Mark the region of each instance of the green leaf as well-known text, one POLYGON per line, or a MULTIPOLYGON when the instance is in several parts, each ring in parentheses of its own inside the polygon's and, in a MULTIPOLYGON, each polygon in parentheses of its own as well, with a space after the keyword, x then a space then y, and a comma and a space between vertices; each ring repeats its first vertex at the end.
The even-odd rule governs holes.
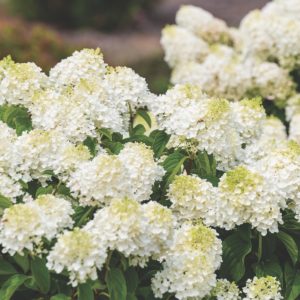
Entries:
POLYGON ((99 128, 99 133, 105 137, 109 140, 112 141, 113 136, 111 132, 112 131, 106 128, 101 128, 100 130, 99 128))
POLYGON ((289 263, 287 262, 284 267, 284 273, 286 289, 285 295, 284 299, 291 300, 297 300, 300 294, 300 272, 291 267, 289 263))
POLYGON ((288 211, 283 217, 283 225, 280 225, 280 227, 286 229, 284 230, 292 231, 296 233, 300 234, 300 222, 298 222, 295 218, 295 213, 291 211, 288 211))
POLYGON ((32 129, 32 124, 30 116, 27 109, 24 107, 14 105, 10 106, 6 105, 2 105, 0 109, 0 117, 1 121, 5 122, 8 126, 16 130, 17 135, 21 135, 23 131, 28 131, 32 129))
POLYGON ((36 257, 32 259, 31 264, 31 271, 34 279, 41 292, 46 294, 49 291, 50 287, 50 274, 46 266, 46 262, 45 259, 42 259, 38 257, 36 257))
POLYGON ((0 260, 0 275, 9 275, 16 274, 17 272, 15 268, 9 263, 2 258, 0 260))
POLYGON ((146 130, 144 126, 140 124, 136 125, 133 129, 132 133, 133 137, 135 135, 142 135, 144 134, 146 130))
POLYGON ((138 300, 138 299, 134 294, 130 293, 128 294, 127 295, 126 300, 138 300))
POLYGON ((131 267, 127 269, 125 273, 126 281, 127 285, 127 289, 128 293, 134 293, 139 283, 138 273, 136 271, 133 267, 131 267))
POLYGON ((123 274, 121 270, 117 268, 112 268, 108 271, 107 278, 107 284, 109 292, 110 298, 112 300, 126 300, 127 292, 127 288, 126 281, 123 274))
POLYGON ((98 142, 96 138, 88 137, 84 140, 83 144, 88 147, 89 150, 91 155, 94 157, 97 153, 97 146, 98 142))
POLYGON ((47 194, 51 194, 53 192, 53 188, 50 184, 50 186, 44 187, 39 187, 36 192, 36 197, 37 197, 41 195, 47 194))
POLYGON ((141 110, 141 109, 137 111, 137 115, 141 116, 146 122, 149 127, 151 127, 152 123, 151 118, 148 113, 144 110, 141 110))
POLYGON ((21 267, 24 273, 27 273, 30 267, 29 259, 28 258, 28 254, 25 254, 22 256, 18 254, 16 254, 12 257, 13 259, 18 265, 19 266, 21 267))
POLYGON ((152 131, 149 137, 153 139, 152 148, 156 157, 160 157, 165 149, 168 142, 170 138, 170 135, 169 135, 163 131, 159 130, 152 131))
POLYGON ((111 154, 115 154, 116 155, 120 153, 120 152, 124 147, 124 145, 120 142, 113 142, 106 140, 102 142, 102 145, 110 150, 111 154))
POLYGON ((78 286, 78 300, 94 300, 94 294, 92 289, 90 285, 86 283, 78 286))
POLYGON ((13 203, 9 199, 5 197, 0 194, 0 208, 4 209, 9 207, 13 205, 13 203))
POLYGON ((293 263, 295 265, 298 259, 298 247, 296 243, 292 237, 288 234, 282 231, 280 231, 277 234, 278 239, 283 243, 288 252, 293 263))
POLYGON ((222 277, 226 277, 237 282, 244 276, 245 272, 245 257, 250 253, 252 248, 251 239, 251 233, 250 228, 247 224, 238 228, 236 232, 227 237, 223 242, 223 262, 220 270, 222 277))
POLYGON ((74 218, 75 224, 76 227, 80 227, 87 223, 91 216, 94 212, 95 211, 95 207, 86 207, 78 206, 77 208, 76 206, 74 218))
POLYGON ((181 169, 181 168, 185 161, 186 160, 189 158, 183 154, 177 151, 175 151, 175 152, 168 156, 162 164, 167 173, 166 173, 165 177, 166 179, 165 190, 170 183, 171 183, 174 178, 179 172, 181 169))
POLYGON ((134 135, 128 138, 123 141, 124 143, 131 142, 140 142, 145 144, 151 147, 153 143, 153 140, 149 137, 144 135, 138 134, 140 135, 134 135))
POLYGON ((53 296, 49 299, 52 300, 71 300, 71 297, 67 296, 63 294, 58 294, 53 296))
POLYGON ((20 286, 24 284, 24 283, 29 277, 25 275, 19 274, 18 274, 11 276, 2 286, 0 292, 0 299, 3 300, 10 300, 13 295, 20 286))

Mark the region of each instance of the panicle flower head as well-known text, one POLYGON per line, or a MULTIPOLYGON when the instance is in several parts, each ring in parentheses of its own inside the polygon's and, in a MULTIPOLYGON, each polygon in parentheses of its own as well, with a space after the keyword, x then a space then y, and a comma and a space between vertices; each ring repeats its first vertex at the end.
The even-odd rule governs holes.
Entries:
POLYGON ((47 76, 42 72, 40 68, 33 63, 16 63, 9 57, 5 57, 0 63, 0 104, 18 105, 22 105, 26 107, 30 105, 33 96, 35 92, 46 87, 48 83, 47 76))
POLYGON ((209 51, 209 47, 207 43, 193 34, 193 33, 184 28, 174 25, 168 25, 162 30, 161 44, 165 52, 165 60, 171 67, 175 67, 177 64, 182 63, 201 61, 208 55, 209 51))
POLYGON ((76 51, 69 57, 63 60, 50 70, 50 81, 57 86, 61 86, 78 83, 81 79, 100 79, 105 73, 106 69, 106 65, 103 60, 103 56, 99 48, 95 50, 91 49, 84 49, 80 51, 76 51))
POLYGON ((41 239, 45 238, 49 240, 53 239, 61 230, 72 226, 73 222, 71 216, 74 212, 69 202, 61 198, 58 198, 52 195, 41 195, 34 201, 29 201, 25 203, 16 204, 4 210, 4 213, 0 225, 0 243, 3 247, 3 252, 8 252, 11 256, 16 253, 23 254, 25 250, 38 254, 42 249, 43 244, 41 239))
POLYGON ((229 282, 228 280, 224 279, 218 279, 216 285, 213 289, 210 294, 211 296, 216 298, 216 300, 239 300, 241 299, 240 295, 240 291, 238 287, 235 283, 236 282, 229 282))
POLYGON ((200 299, 208 295, 210 291, 216 284, 216 277, 214 273, 221 263, 221 257, 222 249, 221 242, 217 237, 217 233, 212 229, 207 228, 200 223, 195 225, 190 223, 186 223, 176 230, 173 244, 169 251, 166 255, 163 262, 163 270, 155 274, 152 280, 152 288, 156 297, 162 297, 165 292, 174 293, 177 299, 200 299))
POLYGON ((213 17, 209 12, 204 10, 199 7, 194 6, 190 5, 183 5, 178 11, 176 15, 176 23, 180 26, 192 32, 197 36, 203 39, 210 44, 218 43, 223 43, 227 44, 231 42, 232 38, 229 29, 226 25, 224 21, 213 17))
POLYGON ((143 205, 132 199, 124 198, 122 199, 113 199, 110 205, 99 210, 95 215, 93 220, 86 225, 87 230, 94 233, 100 243, 105 240, 110 250, 116 250, 128 257, 132 265, 139 265, 143 267, 151 257, 156 258, 160 258, 168 248, 172 240, 173 234, 173 229, 175 225, 175 220, 170 210, 153 201, 143 205))
POLYGON ((267 179, 259 172, 250 170, 247 166, 239 166, 224 174, 221 178, 218 189, 219 191, 219 196, 217 204, 215 225, 228 229, 232 229, 236 225, 240 225, 244 223, 250 223, 252 227, 257 229, 262 235, 266 235, 268 231, 273 232, 278 232, 278 223, 282 223, 282 216, 281 209, 286 208, 286 203, 284 199, 267 179))
POLYGON ((252 280, 250 279, 247 280, 246 287, 243 288, 243 291, 245 294, 247 296, 242 299, 249 300, 255 299, 260 300, 278 300, 283 299, 280 292, 281 291, 280 284, 276 278, 271 276, 266 276, 268 277, 254 277, 252 280))
POLYGON ((168 196, 169 200, 173 203, 171 207, 178 219, 186 220, 195 219, 202 219, 204 223, 209 225, 214 223, 215 217, 216 212, 214 210, 216 206, 215 204, 217 195, 216 190, 211 184, 205 180, 200 178, 193 175, 180 175, 175 177, 175 178, 169 187, 168 196))
POLYGON ((60 273, 65 269, 69 274, 70 283, 74 286, 85 282, 89 279, 95 280, 97 277, 97 269, 101 269, 107 257, 106 246, 105 244, 99 244, 98 241, 92 233, 84 229, 76 228, 72 231, 67 231, 60 235, 56 243, 47 257, 47 266, 50 270, 54 270, 56 273, 60 273))

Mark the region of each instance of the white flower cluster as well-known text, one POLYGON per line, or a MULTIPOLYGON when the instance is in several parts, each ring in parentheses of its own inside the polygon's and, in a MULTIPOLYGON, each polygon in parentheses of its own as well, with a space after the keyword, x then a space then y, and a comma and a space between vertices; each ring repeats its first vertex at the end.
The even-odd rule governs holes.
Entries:
POLYGON ((254 300, 252 299, 261 300, 278 300, 283 299, 280 292, 281 291, 280 284, 276 278, 271 276, 266 276, 268 277, 263 277, 259 278, 255 277, 252 280, 248 279, 246 285, 247 286, 243 288, 243 292, 245 293, 246 297, 242 298, 245 300, 254 300))
POLYGON ((161 297, 166 293, 174 293, 177 299, 201 299, 208 295, 211 290, 216 284, 216 277, 215 272, 219 267, 222 261, 221 257, 222 251, 221 240, 218 239, 216 231, 201 224, 185 223, 176 230, 174 241, 169 250, 163 258, 163 271, 157 272, 152 281, 152 287, 156 297, 161 297))
POLYGON ((108 251, 117 250, 130 259, 132 265, 136 265, 145 266, 150 257, 157 259, 162 256, 169 247, 173 237, 173 231, 175 224, 175 219, 172 214, 171 210, 155 202, 149 202, 146 204, 141 204, 134 200, 128 198, 112 200, 110 205, 100 210, 95 214, 94 219, 85 225, 82 229, 76 228, 72 231, 66 232, 59 236, 57 242, 51 251, 48 256, 48 267, 58 273, 62 272, 65 268, 70 274, 70 281, 74 287, 79 283, 85 282, 88 278, 97 279, 97 269, 101 270, 102 266, 106 259, 108 251))
POLYGON ((60 273, 64 270, 68 271, 71 284, 74 286, 87 281, 89 279, 97 279, 97 268, 100 270, 107 257, 106 249, 106 245, 100 244, 99 243, 94 234, 85 229, 76 228, 72 231, 68 231, 59 236, 57 241, 47 258, 47 266, 50 270, 54 270, 56 273, 60 273))
POLYGON ((36 200, 25 203, 16 204, 6 209, 5 209, 0 225, 0 244, 2 245, 4 253, 8 252, 11 256, 16 253, 23 254, 25 249, 35 253, 39 251, 43 251, 42 246, 42 238, 45 238, 49 240, 53 239, 57 234, 65 228, 72 227, 73 223, 71 216, 74 212, 70 202, 61 198, 56 197, 52 195, 41 195, 36 200))
POLYGON ((106 65, 99 50, 84 49, 80 52, 76 51, 72 56, 63 60, 50 70, 49 77, 42 73, 40 69, 32 63, 24 64, 14 63, 9 57, 2 60, 0 64, 0 104, 21 105, 27 108, 31 115, 34 127, 43 130, 50 130, 54 129, 61 132, 73 141, 82 141, 88 136, 96 136, 97 129, 108 128, 116 132, 128 134, 128 125, 131 113, 135 112, 137 108, 146 106, 151 96, 144 78, 140 77, 131 69, 124 67, 113 68, 106 65))
POLYGON ((236 225, 240 225, 244 223, 249 223, 263 235, 266 235, 268 231, 273 232, 278 232, 278 223, 282 223, 282 218, 281 209, 285 209, 286 205, 285 198, 281 197, 276 189, 261 173, 249 170, 248 167, 240 166, 227 172, 221 177, 218 188, 219 192, 216 210, 216 225, 227 229, 231 229, 236 225))
POLYGON ((242 159, 244 151, 244 144, 251 144, 261 133, 262 124, 265 119, 265 113, 263 108, 259 99, 248 99, 235 103, 231 103, 224 99, 212 98, 203 93, 198 86, 186 84, 184 85, 178 85, 167 91, 167 93, 158 97, 151 105, 151 110, 158 120, 158 127, 172 135, 169 145, 171 147, 185 147, 189 144, 194 146, 194 148, 201 151, 205 150, 210 154, 214 154, 218 164, 218 168, 222 170, 234 166, 242 159))
POLYGON ((1 138, 3 142, 0 149, 1 153, 0 166, 1 166, 0 175, 3 179, 0 185, 1 188, 0 193, 4 196, 14 199, 18 196, 23 195, 19 181, 28 182, 35 178, 42 182, 50 177, 45 172, 51 170, 61 179, 66 179, 71 172, 74 171, 76 165, 90 158, 90 153, 87 147, 81 144, 76 145, 70 142, 61 132, 53 130, 48 131, 37 129, 28 132, 24 132, 21 136, 16 136, 12 129, 8 128, 6 124, 1 123, 0 132, 1 138))
POLYGON ((127 197, 134 199, 141 202, 150 198, 155 181, 160 180, 164 174, 163 168, 156 163, 153 157, 153 151, 145 145, 141 143, 127 143, 118 155, 109 155, 105 153, 98 154, 93 160, 84 162, 78 165, 77 169, 72 173, 67 184, 74 196, 79 198, 81 205, 99 205, 108 204, 111 199, 127 197))
POLYGON ((218 300, 239 300, 241 299, 240 295, 240 291, 237 285, 233 282, 229 282, 228 280, 224 279, 218 279, 215 288, 211 291, 210 296, 217 298, 215 299, 218 300))
POLYGON ((225 279, 218 279, 215 288, 213 288, 208 298, 203 299, 212 299, 211 298, 218 300, 241 300, 239 299, 248 300, 279 300, 283 298, 280 293, 281 289, 279 281, 275 277, 269 276, 264 277, 256 277, 247 280, 246 285, 243 289, 244 297, 241 297, 241 292, 236 284, 225 279))
POLYGON ((278 223, 282 223, 282 218, 281 209, 286 208, 286 201, 289 197, 284 197, 280 195, 278 190, 273 187, 273 183, 262 176, 263 173, 254 172, 243 166, 239 166, 224 174, 221 178, 218 187, 214 187, 209 183, 196 177, 188 175, 182 175, 177 177, 170 186, 168 196, 172 203, 171 207, 178 216, 179 219, 202 219, 205 224, 224 228, 228 230, 233 228, 237 225, 248 223, 258 230, 262 235, 266 235, 268 231, 273 232, 278 232, 278 223))
POLYGON ((181 7, 176 16, 176 25, 168 25, 162 32, 161 43, 165 52, 165 59, 173 70, 171 81, 175 84, 182 83, 199 84, 203 91, 211 96, 224 97, 231 100, 238 100, 255 95, 259 95, 270 100, 275 100, 282 105, 289 97, 296 93, 295 86, 291 77, 288 72, 299 65, 300 49, 300 19, 296 12, 290 8, 299 5, 293 0, 272 1, 263 10, 250 12, 242 21, 240 27, 236 29, 230 28, 222 21, 214 17, 209 13, 198 7, 187 5, 181 7))
POLYGON ((256 10, 251 12, 241 21, 240 31, 243 41, 242 46, 245 53, 258 57, 263 60, 275 60, 285 69, 291 70, 300 65, 299 64, 300 42, 300 17, 296 18, 285 11, 285 8, 291 5, 290 1, 270 2, 262 11, 256 10), (285 5, 281 8, 280 2, 285 5))
POLYGON ((217 189, 212 186, 211 183, 198 177, 194 175, 180 175, 175 177, 175 178, 169 187, 168 197, 172 204, 171 208, 179 220, 183 220, 202 219, 207 224, 214 224, 215 220, 215 213, 214 209, 216 206, 215 202, 217 198, 217 189))

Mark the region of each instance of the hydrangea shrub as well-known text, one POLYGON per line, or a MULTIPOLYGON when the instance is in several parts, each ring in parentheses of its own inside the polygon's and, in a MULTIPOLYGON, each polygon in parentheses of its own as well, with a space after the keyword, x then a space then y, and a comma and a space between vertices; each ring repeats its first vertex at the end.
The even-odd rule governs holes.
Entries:
MULTIPOLYGON (((271 100, 267 95, 276 91, 267 85, 262 89, 253 88, 254 97, 247 93, 232 97, 225 90, 223 97, 215 87, 215 94, 204 88, 200 82, 176 83, 163 95, 155 95, 149 91, 146 81, 129 68, 108 66, 104 61, 100 50, 84 49, 61 61, 46 75, 34 63, 15 63, 9 56, 0 62, 0 251, 0 299, 92 300, 97 299, 128 300, 174 299, 185 300, 261 300, 298 299, 300 294, 299 259, 300 207, 300 147, 291 125, 288 132, 286 125, 292 123, 298 110, 297 94, 294 89, 276 99, 278 112, 282 103, 287 103, 287 119, 283 122, 264 108, 264 103, 271 100), (293 100, 282 101, 291 95, 293 100)), ((172 49, 173 63, 178 61, 177 54, 195 40, 209 51, 210 45, 220 42, 235 51, 225 23, 196 8, 186 6, 177 18, 182 28, 174 28, 174 39, 179 31, 190 40, 182 47, 172 49), (186 16, 197 16, 200 12, 204 15, 197 24, 186 16), (194 26, 202 39, 191 34, 194 26)), ((293 59, 260 62, 255 58, 259 68, 262 63, 272 64, 282 73, 288 65, 296 66, 293 59)), ((268 81, 282 91, 296 84, 289 74, 281 89, 273 80, 268 81)), ((286 12, 286 18, 294 19, 292 12, 279 1, 271 4, 286 12)))

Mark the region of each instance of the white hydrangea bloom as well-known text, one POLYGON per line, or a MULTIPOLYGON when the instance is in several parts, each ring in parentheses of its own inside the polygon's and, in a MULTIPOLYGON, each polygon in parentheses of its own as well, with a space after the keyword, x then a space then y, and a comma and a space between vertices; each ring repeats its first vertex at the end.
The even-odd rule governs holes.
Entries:
POLYGON ((88 136, 96 136, 95 125, 92 118, 87 116, 91 114, 89 111, 91 108, 89 103, 82 98, 76 97, 73 88, 66 88, 62 91, 57 92, 55 89, 51 88, 37 93, 33 99, 33 105, 29 108, 31 115, 34 128, 45 130, 54 130, 59 131, 68 138, 75 141, 83 141, 88 136))
POLYGON ((291 207, 297 212, 296 218, 300 220, 300 215, 298 215, 299 208, 300 204, 299 192, 300 182, 300 145, 294 141, 285 142, 282 148, 272 150, 267 156, 256 162, 253 166, 261 174, 272 184, 277 191, 284 199, 292 201, 291 207))
POLYGON ((287 70, 280 68, 277 64, 269 62, 255 63, 253 69, 254 78, 253 91, 257 90, 259 94, 264 98, 271 100, 277 101, 277 103, 281 105, 283 104, 285 105, 286 100, 294 93, 295 85, 290 76, 287 70))
POLYGON ((174 293, 177 299, 201 299, 209 294, 210 290, 216 285, 216 276, 214 272, 220 266, 222 249, 221 242, 217 237, 217 232, 201 224, 193 225, 189 223, 185 223, 180 228, 176 230, 175 235, 174 242, 169 251, 166 255, 163 262, 163 270, 157 273, 152 280, 152 288, 156 297, 161 298, 166 293, 174 293))
POLYGON ((259 95, 270 100, 275 100, 279 102, 284 102, 294 91, 294 84, 287 71, 281 68, 274 63, 268 62, 260 62, 255 59, 249 58, 245 60, 242 56, 235 53, 233 49, 222 45, 223 46, 215 46, 213 51, 206 58, 202 64, 196 62, 182 63, 177 65, 173 70, 171 78, 171 82, 175 84, 189 83, 199 85, 203 91, 207 93, 211 96, 224 97, 230 100, 240 100, 247 96, 259 95))
POLYGON ((17 253, 23 254, 24 249, 31 251, 37 250, 36 247, 41 243, 41 239, 44 233, 44 230, 39 210, 37 206, 32 205, 32 203, 24 204, 16 204, 5 210, 1 220, 0 227, 0 243, 3 248, 2 252, 4 253, 8 252, 11 256, 17 253))
POLYGON ((234 119, 236 124, 236 128, 240 135, 242 142, 246 144, 254 143, 254 140, 260 136, 262 132, 262 126, 266 116, 264 109, 262 106, 262 102, 260 98, 256 98, 254 99, 245 99, 239 102, 231 103, 231 108, 233 111, 234 119))
POLYGON ((162 30, 161 44, 165 52, 165 60, 171 67, 175 67, 178 63, 184 63, 194 61, 202 61, 209 53, 209 47, 207 43, 193 34, 193 33, 184 28, 174 25, 168 25, 162 30))
POLYGON ((53 169, 56 175, 65 180, 72 173, 76 170, 78 166, 84 162, 88 161, 91 157, 90 151, 89 151, 88 147, 82 144, 76 145, 72 144, 68 144, 63 149, 62 148, 60 154, 59 152, 56 159, 53 163, 53 169))
POLYGON ((231 42, 231 37, 229 29, 224 21, 216 18, 211 14, 207 11, 199 7, 194 6, 190 5, 183 5, 178 11, 176 15, 176 23, 180 26, 188 30, 203 39, 210 44, 219 43, 227 43, 231 42))
POLYGON ((295 19, 300 21, 300 4, 298 0, 274 0, 276 1, 269 2, 263 7, 262 11, 265 13, 283 15, 290 18, 295 18, 295 19))
POLYGON ((147 203, 142 205, 142 209, 143 213, 142 217, 146 218, 147 224, 147 230, 143 235, 147 235, 150 242, 143 245, 145 249, 144 250, 144 257, 133 257, 131 260, 131 264, 138 264, 140 265, 147 261, 150 254, 153 259, 160 259, 166 252, 170 247, 173 240, 174 229, 176 222, 171 210, 166 207, 161 205, 155 201, 151 201, 147 203))
POLYGON ((259 138, 250 145, 245 148, 245 153, 243 157, 244 164, 251 165, 267 155, 271 152, 276 149, 282 148, 287 140, 287 136, 286 129, 284 125, 278 118, 272 116, 267 118, 263 121, 262 128, 262 132, 259 138))
POLYGON ((250 223, 252 227, 257 229, 262 235, 266 235, 268 231, 272 233, 274 232, 278 232, 278 223, 282 224, 282 218, 281 209, 285 209, 286 205, 285 199, 279 195, 276 188, 267 180, 262 176, 263 172, 255 172, 250 170, 244 166, 239 166, 224 174, 221 178, 218 186, 219 194, 219 200, 217 204, 216 226, 223 227, 228 230, 244 223, 250 223))
POLYGON ((283 299, 282 295, 281 294, 281 289, 279 281, 274 277, 270 276, 266 276, 268 277, 260 277, 262 278, 255 277, 251 280, 252 279, 248 279, 246 285, 243 289, 244 294, 245 293, 246 297, 242 298, 245 300, 253 300, 251 299, 260 300, 278 300, 283 299))
POLYGON ((269 11, 262 11, 256 10, 251 12, 242 20, 240 28, 243 37, 243 51, 259 57, 263 60, 272 60, 276 59, 282 67, 292 70, 299 65, 300 39, 300 21, 294 18, 289 17, 281 13, 273 13, 269 11))
POLYGON ((53 270, 57 273, 60 273, 64 270, 68 271, 72 286, 76 286, 81 283, 85 283, 88 279, 97 280, 97 269, 101 269, 107 257, 107 246, 104 244, 99 244, 99 241, 95 238, 94 234, 84 229, 75 228, 73 231, 67 231, 60 235, 56 243, 47 257, 47 268, 53 270))
POLYGON ((219 169, 225 169, 235 164, 241 154, 241 142, 238 133, 235 128, 231 109, 228 101, 224 99, 210 98, 206 95, 202 93, 200 89, 196 86, 186 85, 177 85, 165 94, 160 96, 157 101, 157 108, 152 107, 153 113, 157 116, 160 128, 164 129, 168 133, 173 135, 180 139, 190 140, 197 145, 198 150, 205 150, 210 154, 214 154, 219 169))
POLYGON ((103 153, 101 153, 92 160, 78 164, 78 168, 71 174, 67 184, 74 196, 79 198, 81 205, 99 205, 108 204, 111 199, 116 198, 129 197, 138 201, 149 200, 155 181, 160 180, 164 174, 163 168, 156 163, 153 156, 153 151, 148 147, 141 143, 127 143, 118 156, 114 156, 103 153))
POLYGON ((5 173, 0 172, 0 195, 1 195, 8 198, 14 202, 18 196, 20 196, 24 194, 23 190, 22 192, 22 188, 21 184, 5 173))
POLYGON ((130 194, 130 189, 129 182, 125 176, 122 163, 117 156, 100 153, 93 160, 81 163, 74 172, 71 173, 67 184, 75 198, 79 198, 80 204, 84 206, 87 205, 103 205, 108 203, 113 198, 121 197, 125 194, 126 195, 130 194))
POLYGON ((51 82, 57 87, 66 85, 75 84, 79 82, 83 79, 92 79, 97 78, 99 81, 106 71, 106 65, 103 60, 103 56, 100 49, 84 49, 80 51, 75 51, 69 58, 64 59, 51 69, 49 77, 51 82))
POLYGON ((43 221, 45 228, 46 226, 45 233, 45 237, 49 240, 55 236, 58 231, 62 228, 68 228, 72 227, 73 223, 71 216, 74 212, 72 206, 70 202, 62 198, 49 194, 44 194, 46 195, 41 195, 37 197, 37 199, 32 203, 37 206, 41 212, 41 221, 43 221))
POLYGON ((47 131, 36 129, 29 132, 24 132, 15 142, 13 150, 13 173, 12 177, 16 179, 21 179, 25 182, 28 182, 32 179, 39 179, 42 181, 48 176, 43 173, 46 171, 53 170, 57 161, 57 156, 68 143, 65 137, 57 131, 47 131))
POLYGON ((229 282, 228 280, 224 279, 218 279, 216 285, 216 286, 211 292, 211 296, 216 298, 216 300, 239 300, 241 299, 240 295, 240 291, 237 285, 233 282, 229 282))
POLYGON ((215 216, 216 200, 217 196, 216 189, 209 182, 194 175, 180 175, 175 177, 174 181, 169 185, 168 197, 172 204, 171 208, 179 219, 187 220, 196 219, 202 219, 205 224, 213 224, 215 221, 215 216))
POLYGON ((172 240, 172 236, 174 224, 174 219, 170 210, 157 203, 153 202, 143 205, 136 201, 128 198, 121 199, 113 199, 110 205, 98 211, 95 215, 93 220, 86 225, 86 229, 98 237, 100 243, 104 240, 106 241, 110 250, 116 250, 129 257, 131 265, 137 265, 144 266, 151 256, 155 258, 160 257, 169 246, 172 240))
POLYGON ((135 200, 140 201, 149 200, 150 196, 152 193, 152 188, 155 182, 161 180, 165 172, 163 168, 156 163, 154 159, 154 155, 153 151, 149 147, 144 144, 140 143, 127 143, 121 151, 118 156, 119 159, 123 165, 124 171, 124 180, 129 181, 130 188, 131 190, 129 196, 135 200))
POLYGON ((0 225, 0 243, 3 248, 3 253, 7 252, 11 255, 18 253, 22 255, 25 249, 35 253, 42 251, 42 238, 45 238, 49 240, 53 239, 63 228, 71 227, 73 223, 71 216, 74 212, 69 202, 61 198, 57 198, 52 195, 45 195, 37 197, 39 198, 34 201, 29 201, 23 204, 16 204, 4 210, 4 213, 0 225))
POLYGON ((196 62, 185 63, 177 64, 172 73, 171 80, 172 84, 183 83, 187 83, 199 85, 203 91, 207 93, 211 96, 224 97, 233 100, 238 100, 244 97, 253 83, 252 67, 252 63, 247 62, 243 63, 240 57, 236 54, 232 48, 222 45, 216 45, 211 48, 210 53, 201 64, 196 62))
POLYGON ((5 57, 0 63, 0 105, 7 104, 14 105, 18 105, 20 104, 26 107, 31 104, 31 100, 34 94, 41 89, 45 88, 47 86, 48 82, 47 76, 42 72, 40 68, 33 63, 16 63, 9 57, 5 57))
POLYGON ((141 77, 137 74, 131 69, 126 67, 118 67, 114 68, 109 68, 105 76, 102 84, 107 93, 110 102, 112 102, 115 107, 120 114, 129 114, 129 105, 133 113, 135 112, 136 108, 145 106, 145 100, 148 96, 149 91, 148 86, 145 79, 141 77))

